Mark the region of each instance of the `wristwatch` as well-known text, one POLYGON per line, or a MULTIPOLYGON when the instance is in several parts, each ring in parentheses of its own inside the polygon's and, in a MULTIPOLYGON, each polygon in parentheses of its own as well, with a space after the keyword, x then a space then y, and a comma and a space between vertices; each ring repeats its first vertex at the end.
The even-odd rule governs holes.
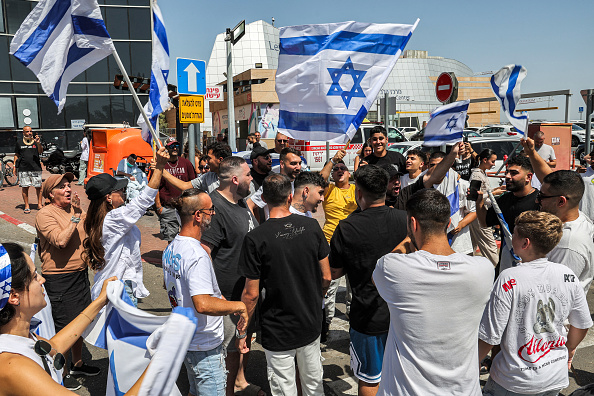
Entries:
POLYGON ((80 217, 72 216, 70 220, 72 220, 70 221, 76 224, 80 222, 81 220, 81 218, 80 217))
POLYGON ((243 339, 247 337, 247 332, 243 334, 244 335, 239 334, 239 332, 236 327, 235 332, 235 334, 237 339, 243 339))

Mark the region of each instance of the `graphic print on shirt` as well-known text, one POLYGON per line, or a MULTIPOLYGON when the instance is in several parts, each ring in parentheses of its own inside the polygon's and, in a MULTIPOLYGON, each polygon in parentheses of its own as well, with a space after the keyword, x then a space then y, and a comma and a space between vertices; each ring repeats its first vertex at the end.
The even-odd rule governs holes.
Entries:
POLYGON ((304 226, 298 227, 294 227, 292 223, 288 222, 283 225, 285 226, 284 227, 285 231, 280 231, 275 234, 276 239, 277 238, 281 238, 289 240, 293 239, 299 235, 300 235, 305 231, 305 227, 304 226))
POLYGON ((181 256, 178 254, 173 255, 170 246, 163 252, 163 267, 164 271, 170 275, 172 280, 166 285, 167 293, 170 303, 173 309, 179 305, 177 291, 175 287, 175 279, 180 279, 179 271, 180 267, 181 256))
POLYGON ((519 326, 519 333, 524 335, 524 344, 520 346, 517 353, 519 358, 531 366, 520 370, 536 370, 555 362, 542 360, 551 350, 563 347, 566 343, 566 337, 560 334, 556 329, 563 327, 562 318, 568 317, 569 303, 567 296, 557 288, 552 288, 550 284, 537 284, 539 296, 536 296, 534 290, 530 289, 525 295, 520 297, 518 304, 518 310, 515 319, 519 326), (543 292, 548 297, 541 299, 543 292), (556 310, 561 313, 556 315, 556 310), (560 323, 555 323, 555 318, 560 323))

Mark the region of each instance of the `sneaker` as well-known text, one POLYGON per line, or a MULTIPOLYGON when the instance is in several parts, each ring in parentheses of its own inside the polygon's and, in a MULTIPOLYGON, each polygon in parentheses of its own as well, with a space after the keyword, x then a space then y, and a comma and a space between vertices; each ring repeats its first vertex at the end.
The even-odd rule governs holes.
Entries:
POLYGON ((81 384, 75 378, 70 375, 67 375, 63 377, 63 384, 65 388, 71 391, 75 391, 81 388, 81 384))
POLYGON ((101 370, 97 367, 91 366, 84 363, 79 367, 74 366, 71 362, 70 369, 70 374, 74 375, 95 376, 99 374, 101 370))

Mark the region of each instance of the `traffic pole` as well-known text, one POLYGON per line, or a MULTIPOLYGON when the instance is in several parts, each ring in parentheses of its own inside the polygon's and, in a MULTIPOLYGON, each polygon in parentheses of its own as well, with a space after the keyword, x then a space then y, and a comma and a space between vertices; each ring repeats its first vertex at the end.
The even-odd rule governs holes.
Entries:
POLYGON ((232 152, 237 152, 236 145, 235 120, 234 113, 234 96, 233 83, 232 60, 232 50, 231 33, 228 28, 227 36, 225 39, 226 43, 227 55, 227 99, 228 121, 228 141, 232 152))
POLYGON ((590 118, 593 111, 594 99, 593 94, 594 96, 594 89, 587 89, 586 112, 586 134, 584 152, 585 155, 589 155, 591 148, 591 143, 590 145, 591 137, 591 120, 590 118))

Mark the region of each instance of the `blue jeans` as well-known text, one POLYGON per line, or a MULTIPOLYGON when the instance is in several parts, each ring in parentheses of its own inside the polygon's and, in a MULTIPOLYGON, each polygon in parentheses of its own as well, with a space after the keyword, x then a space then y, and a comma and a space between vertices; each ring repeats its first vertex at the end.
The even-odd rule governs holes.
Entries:
POLYGON ((197 396, 225 396, 227 378, 227 374, 225 362, 225 350, 223 344, 209 351, 188 351, 184 361, 190 386, 190 394, 197 396))
POLYGON ((483 396, 557 396, 562 389, 551 390, 539 393, 527 395, 528 394, 521 394, 513 392, 507 390, 490 378, 487 381, 487 382, 483 388, 483 396))
POLYGON ((124 280, 125 290, 128 296, 129 296, 133 303, 136 308, 138 307, 137 302, 137 298, 134 294, 133 284, 131 280, 124 280))

